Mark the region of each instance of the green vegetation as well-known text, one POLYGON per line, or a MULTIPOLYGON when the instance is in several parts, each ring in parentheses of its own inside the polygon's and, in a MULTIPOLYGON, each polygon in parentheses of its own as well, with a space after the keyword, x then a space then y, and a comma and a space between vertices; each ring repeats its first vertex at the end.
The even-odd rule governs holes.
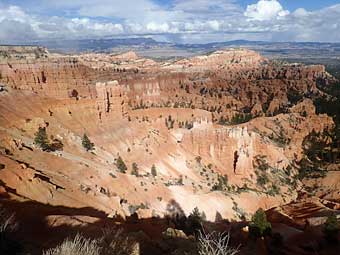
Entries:
POLYGON ((270 234, 272 228, 270 222, 267 221, 267 218, 265 213, 263 209, 259 208, 253 216, 249 226, 249 232, 252 237, 257 238, 263 237, 270 234))
POLYGON ((258 185, 262 187, 264 187, 269 181, 269 180, 266 174, 261 174, 257 176, 257 185, 258 185))
POLYGON ((296 105, 299 101, 303 99, 303 95, 298 91, 291 89, 287 92, 287 97, 289 102, 293 105, 296 105))
POLYGON ((63 150, 63 144, 60 140, 56 139, 53 139, 52 143, 49 142, 48 136, 46 130, 46 128, 41 128, 40 126, 38 130, 35 134, 34 143, 40 147, 43 151, 59 151, 63 150))
POLYGON ((290 143, 290 138, 286 137, 286 136, 282 128, 281 128, 279 133, 271 133, 268 137, 279 146, 281 147, 285 147, 286 145, 290 143))
POLYGON ((323 230, 326 240, 332 243, 338 242, 337 237, 340 230, 340 225, 337 219, 336 215, 332 214, 334 215, 329 216, 326 221, 324 225, 324 229, 323 230))
POLYGON ((218 122, 218 124, 223 125, 228 125, 229 123, 229 119, 224 117, 225 116, 221 116, 218 122))
POLYGON ((132 163, 132 169, 131 174, 136 176, 137 178, 139 176, 138 167, 137 163, 133 162, 135 163, 132 163))
MULTIPOLYGON (((322 91, 329 95, 317 96, 313 99, 317 114, 326 114, 334 119, 335 127, 330 127, 323 132, 322 134, 318 134, 315 132, 310 135, 313 137, 308 137, 306 141, 310 140, 310 144, 317 142, 313 147, 309 148, 309 152, 313 154, 313 149, 317 155, 321 156, 319 161, 323 164, 329 164, 340 163, 340 82, 338 81, 330 83, 326 83, 324 79, 317 79, 317 87, 322 91)), ((314 162, 312 158, 311 160, 314 162)))
POLYGON ((254 164, 255 162, 255 167, 262 171, 265 171, 269 169, 270 167, 267 161, 266 160, 266 156, 261 155, 257 155, 255 158, 254 164))
POLYGON ((338 138, 340 134, 336 134, 334 129, 330 130, 326 130, 321 133, 313 131, 308 135, 304 139, 302 144, 305 157, 299 162, 300 170, 299 175, 299 179, 308 178, 316 178, 324 176, 327 172, 325 168, 328 164, 332 164, 339 163, 339 147, 340 147, 338 138))
POLYGON ((94 143, 92 143, 86 134, 84 134, 82 140, 82 146, 87 150, 85 151, 90 151, 94 150, 94 143))
POLYGON ((186 232, 190 234, 198 234, 202 229, 202 221, 205 220, 205 214, 204 212, 200 212, 198 208, 196 207, 195 207, 188 217, 186 224, 187 231, 186 232))
POLYGON ((39 127, 38 131, 35 134, 34 143, 40 147, 43 151, 48 151, 50 149, 49 142, 46 130, 46 128, 39 127))
POLYGON ((156 177, 157 175, 156 165, 155 167, 154 163, 151 168, 151 173, 153 177, 156 177))
POLYGON ((218 175, 218 182, 212 186, 211 190, 214 191, 223 191, 227 189, 228 185, 228 177, 225 175, 226 176, 218 175))
POLYGON ((274 184, 273 184, 269 190, 268 190, 267 194, 271 196, 279 195, 280 193, 280 187, 279 187, 274 184))
POLYGON ((119 156, 116 160, 116 165, 118 169, 121 173, 126 173, 127 167, 122 158, 119 156))
POLYGON ((230 124, 235 125, 245 123, 251 120, 253 117, 251 113, 242 114, 236 113, 238 114, 235 114, 232 118, 230 122, 230 124))
POLYGON ((253 167, 259 170, 255 170, 255 172, 257 176, 257 185, 263 187, 269 182, 269 179, 267 175, 267 170, 271 169, 266 159, 266 156, 258 155, 255 158, 253 165, 254 163, 253 167))

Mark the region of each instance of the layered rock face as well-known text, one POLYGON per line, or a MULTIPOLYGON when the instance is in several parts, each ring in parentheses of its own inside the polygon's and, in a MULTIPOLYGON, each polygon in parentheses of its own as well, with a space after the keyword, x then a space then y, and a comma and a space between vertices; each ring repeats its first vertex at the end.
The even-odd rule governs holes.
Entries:
POLYGON ((164 216, 173 212, 174 200, 178 210, 188 214, 196 205, 212 222, 217 214, 230 219, 247 218, 260 207, 267 209, 291 201, 297 197, 296 189, 301 185, 296 179, 297 170, 296 163, 302 156, 302 141, 313 129, 321 131, 333 125, 331 118, 324 115, 316 115, 312 100, 303 99, 303 94, 318 93, 316 79, 331 79, 322 66, 275 65, 254 52, 245 50, 227 50, 206 56, 175 62, 156 63, 138 58, 132 53, 119 56, 96 55, 50 58, 43 60, 10 60, 0 65, 1 83, 5 84, 6 90, 0 92, 0 156, 4 169, 0 170, 1 192, 20 200, 31 200, 70 207, 91 207, 102 211, 111 216, 129 216, 136 212, 141 217, 164 216), (34 144, 34 137, 39 127, 45 127, 50 140, 58 139, 63 145, 63 151, 49 152, 43 151, 34 144), (82 148, 82 137, 85 133, 94 144, 96 149, 91 153, 82 148), (124 161, 127 169, 121 169, 117 163, 119 157, 124 161), (292 100, 291 91, 300 95, 302 100, 292 100), (133 163, 139 174, 131 175, 133 163), (151 175, 153 165, 157 173, 151 175))
POLYGON ((16 60, 1 64, 1 73, 2 81, 17 90, 28 90, 39 94, 57 98, 70 98, 72 91, 75 87, 80 95, 93 96, 91 92, 93 86, 89 86, 91 79, 96 74, 88 68, 77 63, 76 59, 46 59, 44 60, 16 60))

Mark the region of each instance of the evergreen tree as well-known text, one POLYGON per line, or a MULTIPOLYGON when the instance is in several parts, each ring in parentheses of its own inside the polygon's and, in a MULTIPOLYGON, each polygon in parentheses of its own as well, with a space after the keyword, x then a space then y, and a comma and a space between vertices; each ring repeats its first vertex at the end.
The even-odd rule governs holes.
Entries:
POLYGON ((271 233, 271 223, 267 221, 266 215, 263 209, 259 208, 253 216, 251 222, 249 226, 249 229, 250 235, 254 237, 255 238, 263 237, 271 233))
POLYGON ((94 150, 94 143, 92 143, 86 134, 84 134, 82 140, 82 145, 87 151, 91 151, 94 150))
POLYGON ((151 173, 153 177, 156 177, 157 175, 157 171, 155 165, 152 165, 151 169, 151 173))
POLYGON ((191 213, 190 212, 190 216, 198 219, 201 219, 201 214, 198 208, 199 207, 195 207, 191 213))
POLYGON ((138 167, 137 163, 133 163, 132 165, 132 169, 131 174, 136 176, 137 178, 139 175, 138 171, 138 167))
POLYGON ((118 169, 121 173, 126 173, 127 167, 122 158, 119 156, 116 161, 116 165, 118 169))
POLYGON ((190 234, 195 234, 195 235, 201 231, 202 229, 202 223, 203 217, 202 219, 202 214, 196 206, 190 214, 188 218, 187 225, 187 232, 190 234))
POLYGON ((39 127, 38 131, 35 134, 34 143, 40 147, 43 151, 49 150, 49 142, 48 137, 46 132, 46 128, 39 127))
POLYGON ((340 230, 340 224, 338 223, 336 215, 332 214, 334 215, 329 216, 326 221, 324 225, 324 229, 323 230, 326 240, 333 243, 337 242, 337 237, 340 230))

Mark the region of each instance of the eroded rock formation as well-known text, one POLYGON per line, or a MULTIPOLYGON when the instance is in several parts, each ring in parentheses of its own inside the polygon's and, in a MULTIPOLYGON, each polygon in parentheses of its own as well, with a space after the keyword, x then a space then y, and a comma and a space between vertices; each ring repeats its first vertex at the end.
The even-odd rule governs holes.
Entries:
POLYGON ((140 217, 165 216, 173 200, 187 214, 196 206, 205 213, 209 220, 214 220, 217 213, 224 218, 235 219, 249 216, 260 207, 267 209, 292 201, 297 197, 297 190, 301 184, 296 178, 298 171, 296 163, 302 156, 302 141, 313 129, 321 131, 333 125, 332 119, 325 115, 316 115, 312 100, 304 99, 309 94, 321 94, 316 85, 317 78, 327 82, 332 79, 325 71, 324 66, 276 65, 254 52, 246 50, 227 50, 187 60, 158 63, 145 59, 140 59, 132 52, 119 56, 109 56, 101 54, 91 54, 69 57, 62 56, 31 60, 9 59, 0 65, 1 83, 5 84, 6 92, 0 92, 0 120, 1 162, 4 166, 0 173, 2 192, 21 200, 31 199, 44 203, 74 207, 91 207, 103 211, 108 215, 126 217, 136 212, 140 217), (34 143, 34 135, 39 127, 45 127, 50 140, 57 139, 63 143, 63 151, 47 152, 41 151, 34 143), (92 154, 82 147, 81 137, 86 133, 96 146, 92 154), (116 159, 122 157, 128 171, 124 173, 117 168, 116 159), (131 175, 133 162, 138 166, 138 175, 131 175), (154 164, 158 175, 151 175, 151 169, 154 164))

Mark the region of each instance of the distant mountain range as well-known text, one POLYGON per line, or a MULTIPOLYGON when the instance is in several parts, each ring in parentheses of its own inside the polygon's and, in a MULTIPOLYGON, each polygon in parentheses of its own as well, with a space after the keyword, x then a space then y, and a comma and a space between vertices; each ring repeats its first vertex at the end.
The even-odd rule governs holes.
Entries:
POLYGON ((279 58, 295 58, 299 59, 304 58, 340 58, 340 43, 299 42, 272 42, 256 41, 238 40, 222 42, 218 42, 203 44, 180 44, 164 42, 159 42, 151 38, 130 38, 114 39, 110 38, 108 39, 90 39, 68 40, 46 41, 33 42, 30 44, 44 46, 53 52, 69 53, 90 52, 121 52, 129 50, 134 50, 139 54, 144 56, 158 58, 185 57, 204 53, 228 47, 242 47, 255 50, 268 57, 279 58))

